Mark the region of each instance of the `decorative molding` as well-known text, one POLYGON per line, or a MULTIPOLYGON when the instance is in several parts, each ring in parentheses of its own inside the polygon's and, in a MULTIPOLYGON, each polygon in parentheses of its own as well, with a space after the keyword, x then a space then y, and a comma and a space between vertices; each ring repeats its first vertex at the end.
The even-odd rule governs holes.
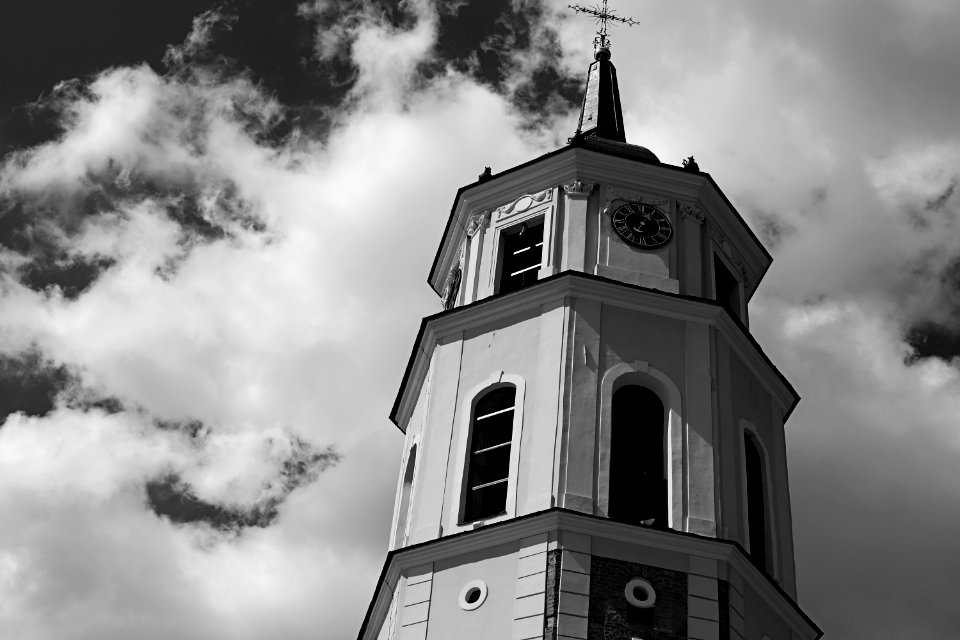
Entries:
POLYGON ((459 261, 451 267, 445 282, 442 299, 443 309, 448 310, 455 306, 462 279, 462 271, 459 261))
POLYGON ((551 201, 553 197, 553 189, 549 188, 534 194, 524 194, 508 204, 495 209, 496 219, 499 220, 525 211, 536 205, 551 201))
POLYGON ((689 217, 697 223, 703 225, 705 220, 705 215, 700 208, 696 204, 688 203, 678 203, 681 217, 689 217))
POLYGON ((455 307, 462 280, 463 268, 466 252, 466 241, 461 246, 458 258, 451 267, 444 284, 442 299, 443 309, 448 310, 455 307))
POLYGON ((743 263, 738 259, 734 259, 735 265, 743 280, 744 287, 748 289, 751 287, 751 278, 749 273, 747 269, 743 263))
POLYGON ((467 236, 470 238, 474 237, 478 232, 484 230, 489 223, 491 216, 490 211, 484 211, 471 215, 468 219, 465 229, 467 236))
POLYGON ((647 194, 639 191, 613 186, 607 186, 606 193, 606 202, 602 211, 603 214, 609 215, 612 210, 614 201, 621 200, 632 202, 639 202, 655 206, 662 207, 665 214, 669 216, 669 199, 664 197, 647 194))
POLYGON ((716 226, 711 226, 711 236, 721 248, 727 256, 732 256, 732 246, 727 238, 726 234, 716 226))
POLYGON ((564 192, 569 197, 576 199, 582 199, 588 197, 592 192, 596 186, 594 183, 587 183, 578 179, 563 185, 564 192))
POLYGON ((731 243, 723 232, 716 228, 711 229, 711 235, 715 242, 720 247, 742 279, 745 288, 750 289, 752 280, 748 270, 731 243))

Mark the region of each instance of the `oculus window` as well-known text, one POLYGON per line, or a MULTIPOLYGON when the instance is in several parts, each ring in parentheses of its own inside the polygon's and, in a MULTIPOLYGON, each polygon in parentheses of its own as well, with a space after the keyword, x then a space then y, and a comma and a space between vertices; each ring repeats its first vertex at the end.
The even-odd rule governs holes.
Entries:
POLYGON ((539 218, 504 229, 501 233, 500 267, 496 293, 500 294, 515 291, 536 282, 542 259, 544 226, 543 219, 539 218))
POLYGON ((510 469, 510 457, 513 434, 516 391, 514 386, 502 386, 487 392, 475 403, 471 424, 466 475, 466 491, 462 522, 469 522, 497 516, 506 512, 507 494, 510 469))

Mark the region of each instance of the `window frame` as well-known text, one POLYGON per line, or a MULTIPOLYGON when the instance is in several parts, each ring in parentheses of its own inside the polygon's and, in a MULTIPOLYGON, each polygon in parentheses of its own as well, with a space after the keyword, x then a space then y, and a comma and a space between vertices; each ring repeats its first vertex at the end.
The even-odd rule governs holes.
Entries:
MULTIPOLYGON (((492 294, 500 295, 505 261, 506 237, 514 234, 514 230, 522 225, 535 226, 539 224, 542 228, 541 253, 538 267, 536 273, 538 281, 546 264, 547 236, 548 231, 546 215, 541 210, 521 219, 510 220, 509 224, 505 224, 496 228, 496 238, 494 250, 495 259, 493 267, 494 276, 492 286, 492 294)), ((529 284, 509 292, 512 293, 531 285, 529 284)))
POLYGON ((449 526, 455 530, 465 530, 510 518, 516 516, 517 486, 523 418, 523 411, 525 392, 525 383, 522 377, 501 372, 497 373, 471 389, 463 396, 464 400, 460 404, 460 417, 454 421, 459 427, 455 473, 459 480, 456 499, 451 500, 450 510, 448 514, 449 526), (513 386, 515 390, 513 423, 510 442, 509 473, 507 480, 507 494, 504 512, 494 516, 466 521, 464 519, 467 502, 469 461, 473 436, 473 417, 478 401, 489 392, 506 386, 513 386))
POLYGON ((409 539, 410 531, 413 519, 414 507, 418 478, 421 470, 422 452, 421 432, 411 439, 402 454, 398 486, 396 491, 389 549, 393 550, 404 546, 409 539), (412 480, 409 487, 406 513, 403 513, 403 502, 406 474, 408 469, 411 453, 415 451, 415 456, 412 480))
POLYGON ((607 517, 609 513, 610 451, 612 436, 612 405, 613 393, 622 386, 635 384, 646 387, 655 393, 663 403, 665 418, 665 472, 667 484, 667 528, 678 531, 687 531, 684 519, 684 463, 687 453, 683 437, 683 403, 679 389, 669 376, 644 361, 637 361, 630 363, 621 363, 609 369, 604 375, 601 383, 600 406, 600 430, 595 473, 595 494, 597 498, 596 513, 607 517))
POLYGON ((501 231, 542 216, 544 228, 540 268, 536 279, 540 280, 558 272, 558 247, 561 242, 559 224, 560 215, 558 211, 560 187, 549 187, 537 192, 521 194, 491 212, 489 224, 483 233, 474 237, 471 241, 477 241, 480 235, 486 236, 476 243, 479 251, 467 277, 470 283, 477 277, 477 285, 468 284, 470 300, 464 299, 464 304, 494 295, 496 290, 502 264, 501 253, 501 231))
POLYGON ((764 571, 779 582, 780 573, 776 519, 773 501, 774 489, 772 478, 771 458, 757 427, 750 421, 741 418, 739 422, 739 441, 740 493, 741 504, 740 509, 744 546, 752 565, 752 560, 749 556, 751 549, 748 492, 748 480, 746 462, 746 442, 748 435, 753 438, 761 455, 763 488, 764 493, 763 500, 765 508, 764 521, 767 544, 764 571))
POLYGON ((611 414, 610 427, 610 448, 608 470, 610 480, 607 493, 607 516, 618 522, 630 523, 626 520, 615 518, 610 514, 610 494, 614 479, 613 474, 614 468, 613 464, 614 458, 613 444, 616 425, 613 421, 614 400, 618 391, 627 387, 636 387, 648 391, 659 401, 661 410, 660 442, 660 456, 665 490, 667 494, 663 496, 667 521, 644 526, 664 530, 669 529, 670 517, 670 502, 668 489, 670 472, 669 455, 669 409, 662 396, 647 381, 637 380, 635 376, 625 375, 615 381, 611 391, 610 400, 610 410, 611 414))
POLYGON ((720 261, 723 266, 731 277, 736 281, 737 286, 739 306, 734 315, 745 325, 747 324, 746 307, 746 288, 743 279, 724 252, 719 246, 714 245, 711 252, 713 259, 710 263, 711 283, 712 298, 726 309, 729 309, 728 305, 718 297, 718 288, 716 262, 720 261))

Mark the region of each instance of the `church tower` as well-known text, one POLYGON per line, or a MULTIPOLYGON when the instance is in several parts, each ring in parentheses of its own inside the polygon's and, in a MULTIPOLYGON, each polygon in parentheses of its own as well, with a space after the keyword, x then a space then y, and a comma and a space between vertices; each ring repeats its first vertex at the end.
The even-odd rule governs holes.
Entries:
POLYGON ((359 635, 360 640, 674 640, 816 640, 822 633, 797 605, 784 424, 800 397, 750 336, 747 305, 772 259, 710 176, 690 160, 680 167, 662 163, 648 148, 626 143, 616 75, 604 29, 609 15, 603 5, 604 28, 590 69, 578 131, 567 146, 495 175, 486 174, 458 191, 428 280, 446 309, 422 321, 390 418, 406 434, 389 553, 359 635))

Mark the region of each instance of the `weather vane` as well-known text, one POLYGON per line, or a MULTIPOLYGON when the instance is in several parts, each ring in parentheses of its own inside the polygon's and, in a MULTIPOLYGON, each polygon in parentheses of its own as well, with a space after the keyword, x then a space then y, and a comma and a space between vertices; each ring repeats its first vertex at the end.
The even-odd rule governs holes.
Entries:
POLYGON ((617 22, 631 26, 635 25, 640 23, 630 18, 625 18, 614 15, 614 12, 608 9, 608 0, 603 0, 602 6, 594 5, 590 7, 584 7, 580 5, 568 5, 568 7, 579 13, 583 13, 593 17, 600 27, 594 40, 594 44, 597 49, 602 49, 609 48, 610 42, 607 34, 608 22, 617 22))

